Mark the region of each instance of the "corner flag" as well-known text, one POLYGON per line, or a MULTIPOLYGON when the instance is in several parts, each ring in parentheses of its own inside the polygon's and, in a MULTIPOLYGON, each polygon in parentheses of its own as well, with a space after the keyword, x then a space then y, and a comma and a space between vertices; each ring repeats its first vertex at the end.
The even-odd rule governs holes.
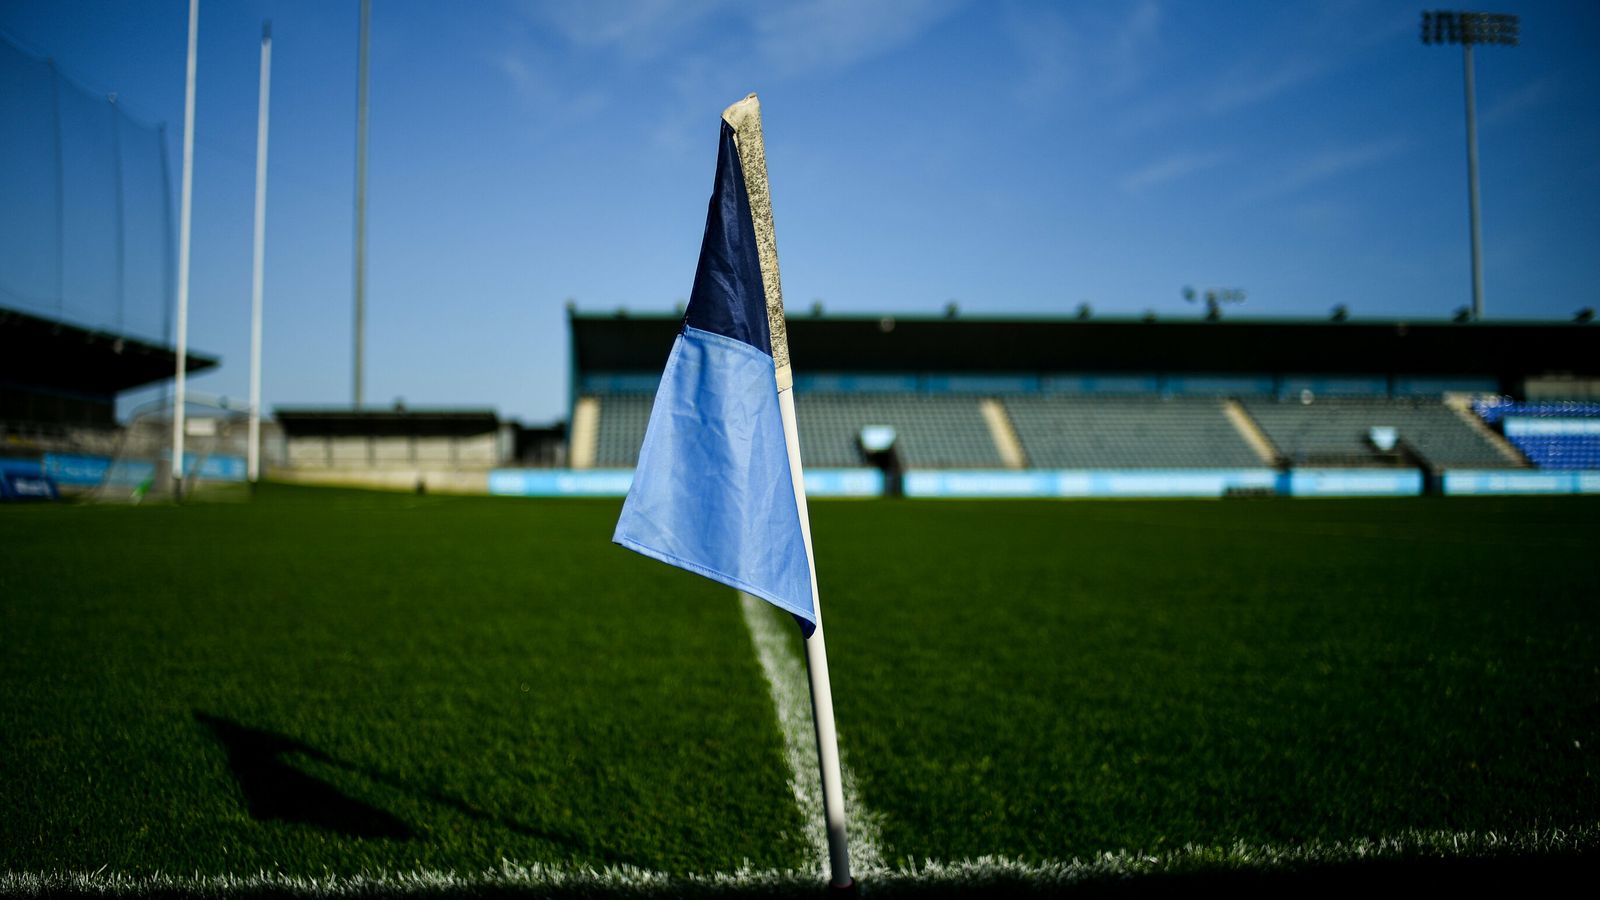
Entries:
POLYGON ((658 389, 635 474, 612 540, 629 549, 742 590, 793 614, 802 628, 816 733, 831 886, 846 889, 852 885, 841 769, 803 483, 793 392, 758 100, 753 93, 723 111, 716 178, 691 297, 658 389))
POLYGON ((779 378, 789 381, 786 344, 775 354, 773 330, 784 343, 781 297, 769 297, 763 281, 762 257, 737 132, 724 114, 715 182, 696 274, 684 321, 663 373, 634 476, 613 540, 626 548, 750 593, 793 614, 808 637, 817 625, 810 569, 779 401, 779 378))

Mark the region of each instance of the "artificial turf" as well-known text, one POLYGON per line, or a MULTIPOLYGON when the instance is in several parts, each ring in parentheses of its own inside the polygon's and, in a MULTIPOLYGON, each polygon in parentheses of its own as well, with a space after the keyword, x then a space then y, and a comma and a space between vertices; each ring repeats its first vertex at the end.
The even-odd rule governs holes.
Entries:
POLYGON ((44 507, 0 510, 0 632, 0 870, 320 874, 428 869, 479 873, 509 860, 593 866, 626 865, 671 872, 794 866, 803 853, 774 713, 733 593, 610 546, 615 505, 586 502, 515 502, 275 488, 251 504, 144 508, 44 507))
POLYGON ((1600 498, 1434 498, 1399 500, 1037 503, 941 502, 814 506, 813 518, 841 732, 865 801, 882 815, 886 859, 953 859, 999 854, 1034 860, 1084 858, 1109 850, 1161 852, 1192 843, 1209 847, 1237 840, 1287 846, 1384 836, 1414 829, 1486 833, 1594 825, 1600 810, 1600 498))
MULTIPOLYGON (((0 631, 0 870, 323 874, 428 869, 477 873, 502 863, 619 864, 676 873, 815 867, 802 843, 774 713, 733 592, 610 546, 616 502, 430 497, 270 487, 249 504, 130 508, 48 506, 0 509, 0 631)), ((1595 498, 1449 499, 1382 501, 814 503, 812 512, 841 739, 891 862, 996 855, 1038 860, 1252 840, 1286 846, 1377 837, 1408 830, 1499 832, 1595 825, 1600 818, 1595 752, 1600 733, 1600 504, 1595 498)))

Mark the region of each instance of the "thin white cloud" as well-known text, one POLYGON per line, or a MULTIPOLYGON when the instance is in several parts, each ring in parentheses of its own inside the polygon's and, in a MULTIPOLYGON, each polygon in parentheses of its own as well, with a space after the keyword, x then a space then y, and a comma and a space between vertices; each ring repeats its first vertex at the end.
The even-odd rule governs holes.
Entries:
POLYGON ((1409 141, 1397 135, 1350 145, 1330 147, 1303 159, 1272 179, 1241 195, 1241 200, 1253 203, 1298 193, 1314 186, 1380 163, 1399 155, 1409 147, 1409 141))
POLYGON ((488 62, 495 70, 500 73, 516 95, 526 103, 539 104, 549 99, 553 92, 543 79, 537 75, 525 57, 510 51, 505 51, 489 55, 488 62))
POLYGON ((556 73, 536 65, 533 61, 539 58, 535 53, 508 50, 485 54, 484 62, 500 76, 523 109, 536 111, 540 114, 527 120, 534 132, 548 133, 568 124, 588 120, 602 112, 609 102, 609 96, 596 86, 563 84, 556 73))
POLYGON ((1067 95, 1097 99, 1123 96, 1144 81, 1153 60, 1160 58, 1156 51, 1163 20, 1161 7, 1150 0, 1129 6, 1011 7, 1004 22, 1021 68, 1016 80, 1017 100, 1028 106, 1052 103, 1067 95))
POLYGON ((1544 78, 1529 83, 1508 93, 1503 94, 1487 105, 1479 117, 1480 127, 1494 127, 1512 121, 1528 110, 1534 109, 1547 103, 1558 94, 1558 84, 1553 78, 1544 78))
POLYGON ((549 29, 572 46, 612 50, 629 60, 640 62, 656 58, 672 49, 686 34, 709 16, 733 5, 729 0, 581 0, 523 0, 521 7, 524 17, 537 26, 549 29))
POLYGON ((1236 69, 1217 83, 1210 86, 1199 106, 1206 112, 1218 115, 1274 100, 1322 74, 1329 68, 1323 60, 1296 57, 1264 72, 1236 69))
POLYGON ((1124 192, 1138 194, 1171 182, 1185 178, 1223 164, 1228 158, 1227 154, 1217 151, 1200 153, 1188 152, 1179 153, 1151 163, 1124 176, 1119 183, 1124 192))
POLYGON ((1414 35, 1416 26, 1415 10, 1394 8, 1388 0, 1336 0, 1312 6, 1305 4, 1283 7, 1296 12, 1272 42, 1259 46, 1241 44, 1218 49, 1216 58, 1232 60, 1229 64, 1197 70, 1193 78, 1115 115, 1115 127, 1123 136, 1164 128, 1199 119, 1216 118, 1279 100, 1320 79, 1325 78, 1364 54, 1414 35))
POLYGON ((789 5, 750 4, 748 11, 760 54, 767 64, 786 74, 810 73, 847 67, 907 44, 958 9, 962 0, 809 0, 789 5))
POLYGON ((1273 101, 1290 93, 1331 70, 1332 64, 1322 59, 1301 56, 1273 65, 1256 63, 1235 65, 1214 80, 1168 93, 1134 108, 1119 117, 1120 132, 1131 134, 1167 127, 1192 119, 1221 116, 1273 101))
POLYGON ((697 50, 713 39, 735 57, 754 58, 783 74, 807 74, 850 66, 908 43, 958 8, 967 0, 798 0, 784 3, 745 3, 727 0, 524 0, 521 7, 524 18, 576 48, 606 50, 633 64, 656 61, 671 54, 697 50), (720 17, 716 35, 705 34, 708 20, 720 17))

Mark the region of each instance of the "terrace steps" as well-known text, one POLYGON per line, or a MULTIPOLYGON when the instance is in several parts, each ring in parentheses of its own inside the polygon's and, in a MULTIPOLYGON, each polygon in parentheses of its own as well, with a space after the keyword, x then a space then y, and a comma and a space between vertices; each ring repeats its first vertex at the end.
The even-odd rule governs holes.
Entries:
POLYGON ((1509 440, 1489 426, 1474 410, 1471 395, 1451 394, 1445 396, 1444 403, 1464 422, 1500 453, 1510 465, 1519 468, 1531 468, 1532 464, 1509 440))
POLYGON ((1008 469, 1020 470, 1027 467, 1026 456, 1008 412, 1000 400, 993 398, 985 398, 979 401, 979 407, 1002 461, 1008 469))

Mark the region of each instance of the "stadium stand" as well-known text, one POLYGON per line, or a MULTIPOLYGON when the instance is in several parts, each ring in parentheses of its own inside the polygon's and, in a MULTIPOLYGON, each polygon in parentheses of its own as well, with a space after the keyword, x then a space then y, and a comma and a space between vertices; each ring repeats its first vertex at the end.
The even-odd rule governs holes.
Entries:
POLYGON ((1507 440, 1539 467, 1554 469, 1600 469, 1600 402, 1519 402, 1505 397, 1474 402, 1474 409, 1487 424, 1500 427, 1507 440))
POLYGON ((1371 428, 1395 427, 1401 443, 1433 470, 1451 467, 1504 468, 1517 465, 1438 398, 1364 398, 1336 397, 1310 400, 1245 398, 1241 403, 1288 464, 1348 465, 1382 463, 1386 456, 1367 440, 1371 428))
MULTIPOLYGON (((1600 330, 1574 323, 1397 321, 1043 319, 791 316, 788 335, 795 354, 796 410, 805 463, 814 468, 1108 470, 1372 467, 1395 469, 1501 469, 1528 466, 1522 452, 1547 465, 1576 458, 1569 450, 1540 451, 1530 439, 1512 441, 1478 418, 1463 398, 1488 393, 1522 397, 1555 377, 1588 385, 1595 375, 1600 330), (870 458, 858 444, 866 426, 890 426, 897 435, 893 454, 870 458), (1393 427, 1399 442, 1384 450, 1371 442, 1372 428, 1393 427)), ((569 307, 572 374, 570 456, 574 468, 627 468, 636 464, 657 382, 681 315, 581 314, 569 307)), ((1591 437, 1568 434, 1553 444, 1580 450, 1591 437)))
MULTIPOLYGON (((974 396, 876 393, 797 392, 796 413, 802 441, 802 457, 809 467, 861 467, 868 463, 858 443, 862 427, 885 424, 896 429, 898 454, 907 467, 944 468, 984 468, 1004 466, 974 396)), ((599 468, 623 468, 635 466, 654 397, 629 391, 597 395, 599 423, 594 465, 599 468)))
POLYGON ((630 468, 636 464, 653 402, 653 394, 619 392, 599 396, 599 428, 595 447, 594 466, 601 468, 630 468))
POLYGON ((1164 397, 1115 397, 1020 395, 1004 399, 1031 466, 1046 468, 1179 468, 1250 467, 1262 465, 1262 461, 1224 414, 1221 401, 1213 398, 1164 397))
POLYGON ((802 458, 809 467, 853 467, 867 464, 858 440, 862 427, 887 424, 896 430, 896 446, 902 463, 909 468, 998 468, 1005 465, 980 410, 978 397, 971 395, 935 395, 904 393, 796 393, 796 415, 801 438, 802 458))

